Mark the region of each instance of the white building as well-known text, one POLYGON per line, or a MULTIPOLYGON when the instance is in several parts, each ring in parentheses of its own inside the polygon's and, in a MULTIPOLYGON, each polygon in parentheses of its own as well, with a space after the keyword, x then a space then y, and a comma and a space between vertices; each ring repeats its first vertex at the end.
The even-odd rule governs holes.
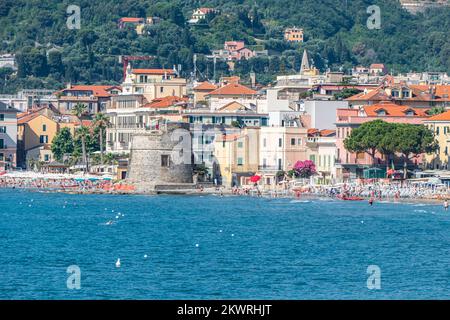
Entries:
POLYGON ((40 89, 25 89, 20 91, 16 94, 0 94, 0 101, 22 112, 26 111, 37 105, 42 106, 57 105, 57 98, 52 90, 40 89))
POLYGON ((348 101, 320 100, 305 100, 304 104, 300 105, 300 111, 303 111, 305 116, 301 118, 309 119, 307 127, 321 130, 324 129, 331 129, 335 128, 337 109, 344 109, 348 108, 348 101))
POLYGON ((0 172, 9 168, 16 167, 17 161, 17 116, 18 110, 15 109, 1 102, 0 103, 0 172))
POLYGON ((10 68, 14 70, 17 70, 16 60, 15 59, 15 55, 13 54, 4 54, 0 55, 0 68, 10 68))

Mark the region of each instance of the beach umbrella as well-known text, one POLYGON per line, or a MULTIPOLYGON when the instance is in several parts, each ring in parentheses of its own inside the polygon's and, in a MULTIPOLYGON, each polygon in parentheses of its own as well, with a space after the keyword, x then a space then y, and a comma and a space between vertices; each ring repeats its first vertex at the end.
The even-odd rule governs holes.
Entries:
POLYGON ((250 180, 251 182, 256 183, 261 179, 261 176, 255 175, 251 177, 250 180))

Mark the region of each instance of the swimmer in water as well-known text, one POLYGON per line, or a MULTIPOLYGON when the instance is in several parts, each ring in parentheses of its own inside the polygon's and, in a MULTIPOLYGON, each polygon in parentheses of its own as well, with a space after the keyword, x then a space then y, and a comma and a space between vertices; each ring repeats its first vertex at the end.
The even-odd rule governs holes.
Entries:
POLYGON ((446 199, 444 202, 444 210, 447 211, 448 211, 448 206, 449 208, 448 202, 446 199))
POLYGON ((369 200, 369 205, 372 206, 374 201, 373 197, 372 196, 369 200))

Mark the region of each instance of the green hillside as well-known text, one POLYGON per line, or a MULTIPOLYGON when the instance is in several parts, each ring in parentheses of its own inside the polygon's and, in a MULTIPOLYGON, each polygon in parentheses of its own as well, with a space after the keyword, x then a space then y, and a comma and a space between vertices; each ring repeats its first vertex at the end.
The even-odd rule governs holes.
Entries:
POLYGON ((155 55, 158 59, 137 63, 133 65, 170 68, 181 63, 183 76, 189 76, 193 69, 193 54, 198 53, 198 69, 204 77, 212 77, 214 68, 211 61, 207 61, 204 55, 222 47, 225 40, 245 40, 248 45, 263 47, 271 53, 270 57, 260 57, 237 63, 234 72, 230 72, 226 63, 218 62, 216 66, 216 76, 238 74, 246 79, 251 70, 256 71, 258 82, 267 83, 274 80, 276 74, 290 74, 299 70, 301 57, 304 48, 308 49, 317 68, 324 70, 328 68, 349 70, 352 65, 382 62, 395 72, 420 71, 450 71, 450 43, 447 38, 450 27, 450 8, 430 10, 423 14, 411 15, 402 9, 398 1, 390 0, 220 0, 205 1, 185 0, 160 1, 156 0, 63 0, 0 0, 0 52, 16 53, 19 67, 16 75, 9 69, 0 69, 0 92, 13 92, 24 87, 31 88, 35 87, 58 88, 65 82, 80 83, 115 83, 121 81, 122 67, 117 57, 121 55, 155 55), (133 28, 119 29, 116 23, 120 17, 141 17, 157 16, 163 19, 162 23, 147 28, 148 34, 138 36, 133 28), (196 7, 213 7, 220 10, 219 14, 208 17, 207 23, 201 26, 190 26, 186 22, 196 7), (283 39, 283 31, 285 27, 294 25, 305 29, 306 43, 299 45, 286 43, 283 39), (69 30, 66 25, 66 7, 74 4, 81 6, 81 30, 69 30), (365 24, 369 15, 366 10, 372 3, 381 7, 381 29, 369 30, 365 24))

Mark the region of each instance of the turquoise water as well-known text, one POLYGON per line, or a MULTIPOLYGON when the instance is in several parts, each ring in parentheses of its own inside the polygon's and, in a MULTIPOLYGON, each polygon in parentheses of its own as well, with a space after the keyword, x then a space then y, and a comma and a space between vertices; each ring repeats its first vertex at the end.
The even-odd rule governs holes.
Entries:
POLYGON ((277 199, 204 196, 128 196, 48 194, 0 189, 0 299, 298 299, 385 299, 450 298, 450 213, 445 213, 440 205, 376 203, 372 208, 365 202, 277 199), (66 268, 77 264, 81 270, 81 290, 69 290, 66 285, 67 277, 66 268), (367 289, 367 268, 371 264, 381 268, 381 290, 367 289), (122 263, 120 269, 114 266, 119 257, 122 263), (111 225, 105 225, 110 220, 116 221, 111 225))

